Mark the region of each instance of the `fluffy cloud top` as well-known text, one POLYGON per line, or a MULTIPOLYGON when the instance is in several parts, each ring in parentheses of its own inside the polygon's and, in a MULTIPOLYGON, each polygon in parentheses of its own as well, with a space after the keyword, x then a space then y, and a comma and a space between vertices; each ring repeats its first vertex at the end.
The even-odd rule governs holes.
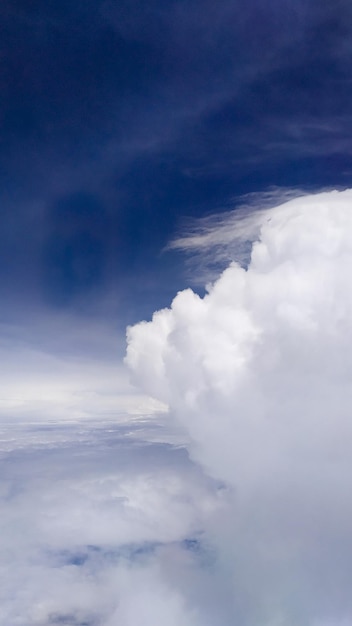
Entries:
POLYGON ((236 616, 245 624, 292 624, 338 623, 343 619, 352 620, 352 603, 350 591, 352 544, 350 533, 352 514, 350 499, 352 467, 352 287, 352 191, 323 193, 294 199, 270 211, 262 212, 259 236, 253 245, 248 268, 232 262, 202 299, 190 289, 178 293, 170 308, 156 312, 151 323, 143 322, 129 329, 127 361, 143 391, 166 403, 189 437, 191 456, 212 476, 221 479, 235 489, 226 517, 209 523, 208 530, 217 546, 220 561, 228 573, 231 592, 236 598, 236 616))

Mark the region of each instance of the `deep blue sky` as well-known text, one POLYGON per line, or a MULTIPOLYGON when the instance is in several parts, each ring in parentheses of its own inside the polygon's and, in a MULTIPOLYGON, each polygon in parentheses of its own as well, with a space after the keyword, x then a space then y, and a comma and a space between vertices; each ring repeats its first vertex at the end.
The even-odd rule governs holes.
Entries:
POLYGON ((167 305, 174 292, 186 283, 182 259, 174 253, 161 252, 187 217, 197 217, 235 206, 243 193, 263 191, 272 185, 316 189, 328 186, 352 186, 352 3, 346 0, 330 3, 319 0, 246 0, 200 1, 140 0, 3 0, 0 9, 0 119, 1 127, 0 164, 2 227, 0 234, 0 289, 5 320, 38 309, 48 315, 72 311, 79 315, 107 315, 122 326, 151 314, 156 307, 167 305))

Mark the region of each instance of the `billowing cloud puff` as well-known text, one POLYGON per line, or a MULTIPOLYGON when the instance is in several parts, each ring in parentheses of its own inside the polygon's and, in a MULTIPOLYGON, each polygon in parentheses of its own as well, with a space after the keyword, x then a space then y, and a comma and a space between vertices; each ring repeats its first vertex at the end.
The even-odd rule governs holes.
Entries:
POLYGON ((226 482, 234 491, 226 516, 209 522, 208 530, 217 548, 236 607, 236 615, 242 624, 339 624, 344 619, 352 621, 350 583, 352 572, 352 507, 350 495, 352 484, 352 191, 324 193, 298 198, 260 214, 261 224, 247 268, 233 262, 209 288, 203 299, 189 289, 178 293, 170 308, 156 312, 151 323, 143 322, 129 329, 127 362, 143 391, 168 404, 172 415, 188 434, 190 455, 211 475, 226 482))

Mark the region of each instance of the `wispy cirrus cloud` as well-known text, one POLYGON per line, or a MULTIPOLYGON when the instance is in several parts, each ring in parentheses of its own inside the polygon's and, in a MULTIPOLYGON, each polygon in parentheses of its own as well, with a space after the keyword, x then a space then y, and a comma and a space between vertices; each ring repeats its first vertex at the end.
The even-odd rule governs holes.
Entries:
POLYGON ((179 236, 170 241, 165 250, 175 250, 186 254, 189 270, 189 276, 193 283, 202 284, 217 277, 218 273, 231 262, 238 262, 245 267, 249 262, 252 245, 259 235, 263 222, 270 218, 270 209, 292 199, 307 194, 303 189, 293 188, 272 187, 264 192, 249 193, 236 200, 236 209, 221 211, 202 218, 185 221, 181 224, 179 236))

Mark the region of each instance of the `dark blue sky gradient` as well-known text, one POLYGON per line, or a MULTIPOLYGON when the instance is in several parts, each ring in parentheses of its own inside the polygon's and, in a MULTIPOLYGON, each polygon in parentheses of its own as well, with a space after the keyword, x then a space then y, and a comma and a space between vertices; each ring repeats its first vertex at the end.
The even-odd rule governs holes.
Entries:
POLYGON ((352 4, 346 0, 329 3, 318 0, 278 0, 268 3, 259 0, 187 1, 98 0, 92 1, 11 0, 0 3, 0 204, 3 218, 0 236, 0 290, 6 315, 23 314, 30 308, 48 311, 113 316, 120 325, 136 320, 168 302, 177 289, 185 285, 181 259, 174 253, 161 253, 185 217, 197 217, 236 205, 242 194, 264 190, 271 186, 317 188, 352 186, 352 4))

